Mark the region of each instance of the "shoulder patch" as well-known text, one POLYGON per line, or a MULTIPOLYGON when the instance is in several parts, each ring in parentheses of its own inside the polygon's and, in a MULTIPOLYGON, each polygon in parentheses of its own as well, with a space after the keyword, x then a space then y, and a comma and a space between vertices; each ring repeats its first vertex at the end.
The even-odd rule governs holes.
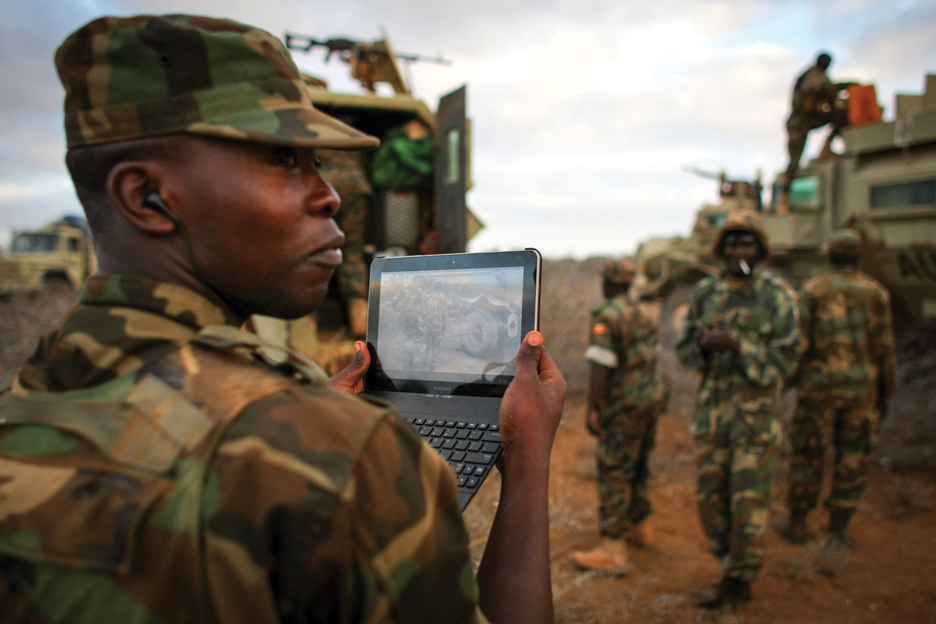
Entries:
POLYGON ((608 331, 608 326, 604 323, 596 323, 592 328, 592 335, 605 335, 608 331))

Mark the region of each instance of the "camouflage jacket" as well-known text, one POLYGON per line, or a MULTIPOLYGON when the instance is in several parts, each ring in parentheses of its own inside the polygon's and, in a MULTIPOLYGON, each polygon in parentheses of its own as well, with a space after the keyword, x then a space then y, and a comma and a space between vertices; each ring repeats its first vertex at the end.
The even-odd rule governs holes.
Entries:
POLYGON ((0 622, 245 622, 482 622, 465 529, 456 504, 456 484, 450 469, 392 409, 332 391, 314 363, 294 354, 279 366, 255 336, 229 326, 219 307, 183 287, 99 275, 88 280, 60 330, 46 336, 0 398, 0 622))
POLYGON ((702 373, 702 380, 691 430, 695 436, 705 436, 714 432, 717 424, 725 419, 735 419, 749 429, 738 433, 753 442, 774 442, 779 432, 779 425, 773 417, 778 399, 785 382, 793 375, 800 353, 800 336, 795 293, 783 280, 756 268, 753 278, 746 283, 734 280, 728 276, 708 277, 698 284, 689 308, 684 335, 677 347, 677 355, 685 365, 702 373), (717 352, 703 353, 696 341, 696 335, 703 328, 720 329, 729 333, 739 344, 739 353, 717 352))
POLYGON ((601 413, 612 413, 654 406, 665 402, 666 390, 662 380, 655 374, 657 335, 657 325, 654 319, 646 314, 639 304, 629 301, 626 295, 619 295, 596 307, 592 312, 590 344, 585 353, 586 360, 614 371, 606 387, 607 395, 601 402, 601 413))
POLYGON ((894 393, 896 360, 888 293, 878 282, 861 272, 851 268, 831 269, 802 284, 799 295, 800 320, 804 341, 804 355, 797 377, 799 397, 816 400, 866 401, 873 404, 888 399, 894 393))

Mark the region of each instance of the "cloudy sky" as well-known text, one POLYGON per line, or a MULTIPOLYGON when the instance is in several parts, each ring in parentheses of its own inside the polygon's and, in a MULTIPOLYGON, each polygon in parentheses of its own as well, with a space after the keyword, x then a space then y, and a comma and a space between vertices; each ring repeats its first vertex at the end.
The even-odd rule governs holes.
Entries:
MULTIPOLYGON (((760 169, 767 184, 785 164, 784 124, 792 81, 823 48, 833 54, 832 79, 875 82, 886 119, 893 116, 894 92, 921 93, 926 71, 936 71, 936 2, 917 0, 655 0, 457 0, 263 0, 0 0, 0 210, 0 244, 5 244, 10 228, 36 227, 63 214, 81 212, 63 165, 62 92, 51 61, 55 48, 68 33, 96 16, 184 11, 234 18, 282 35, 287 31, 323 37, 347 36, 372 41, 385 27, 397 51, 446 56, 455 63, 449 67, 415 63, 411 69, 416 94, 435 108, 439 96, 467 82, 469 115, 473 120, 473 188, 468 203, 487 226, 471 243, 472 250, 538 247, 548 257, 630 254, 643 237, 687 233, 698 205, 716 198, 715 182, 682 172, 685 165, 726 170, 731 177, 750 178, 760 169)), ((354 90, 341 63, 324 64, 321 50, 311 54, 296 53, 295 61, 307 72, 328 78, 333 89, 354 90)), ((816 154, 822 136, 812 137, 808 153, 816 154)))

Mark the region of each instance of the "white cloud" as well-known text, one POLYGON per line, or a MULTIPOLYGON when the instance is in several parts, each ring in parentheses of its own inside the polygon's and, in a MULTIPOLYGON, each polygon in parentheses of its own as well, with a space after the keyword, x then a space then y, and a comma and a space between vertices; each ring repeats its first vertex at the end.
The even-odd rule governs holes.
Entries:
POLYGON ((39 174, 24 180, 14 181, 0 181, 0 205, 27 200, 39 199, 71 192, 73 187, 70 179, 67 175, 39 174))

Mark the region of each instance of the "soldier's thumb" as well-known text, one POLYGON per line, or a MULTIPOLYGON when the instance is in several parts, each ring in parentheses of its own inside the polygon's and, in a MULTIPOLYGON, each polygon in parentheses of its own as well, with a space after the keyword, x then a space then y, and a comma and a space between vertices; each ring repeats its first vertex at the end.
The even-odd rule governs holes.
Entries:
POLYGON ((517 375, 528 374, 537 375, 543 341, 542 335, 537 331, 531 331, 526 336, 518 352, 516 360, 517 366, 517 375))

